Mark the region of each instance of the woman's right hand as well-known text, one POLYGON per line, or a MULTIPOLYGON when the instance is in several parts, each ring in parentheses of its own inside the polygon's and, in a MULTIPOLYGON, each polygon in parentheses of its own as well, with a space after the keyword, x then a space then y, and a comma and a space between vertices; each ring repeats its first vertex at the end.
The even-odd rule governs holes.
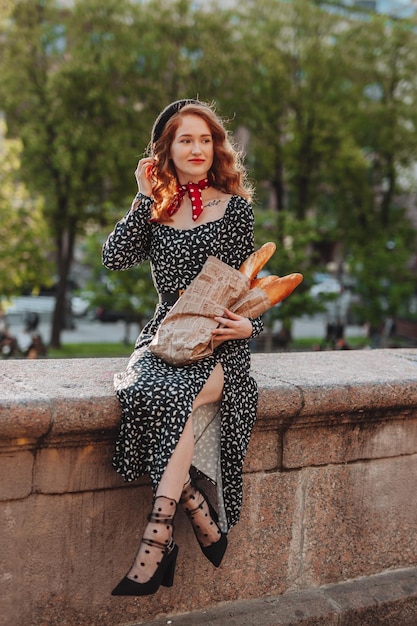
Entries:
POLYGON ((139 160, 137 167, 135 171, 135 177, 137 181, 138 187, 138 191, 143 194, 150 197, 153 191, 151 179, 152 175, 152 168, 155 164, 155 159, 152 157, 147 157, 139 160))

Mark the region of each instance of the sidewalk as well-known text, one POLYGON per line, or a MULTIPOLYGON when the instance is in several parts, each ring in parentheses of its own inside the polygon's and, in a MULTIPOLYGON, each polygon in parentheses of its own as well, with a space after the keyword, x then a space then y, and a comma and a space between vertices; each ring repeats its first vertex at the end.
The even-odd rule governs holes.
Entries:
MULTIPOLYGON (((97 320, 93 321, 83 318, 74 318, 75 329, 71 330, 64 330, 61 337, 63 344, 80 343, 116 343, 124 341, 126 334, 126 326, 124 322, 108 323, 103 323, 97 320)), ((326 335, 326 317, 318 315, 313 317, 305 317, 295 320, 293 326, 293 337, 296 339, 307 338, 323 339, 326 335)), ((361 336, 365 337, 365 328, 358 326, 347 326, 345 332, 346 338, 354 336, 357 337, 361 336)), ((48 343, 50 336, 50 322, 42 320, 40 324, 39 330, 45 342, 48 343)), ((128 330, 127 336, 128 342, 133 344, 139 332, 138 324, 132 324, 128 330)), ((13 334, 16 334, 24 329, 22 323, 12 323, 10 325, 10 329, 13 334)))
MULTIPOLYGON (((90 320, 83 318, 74 318, 75 329, 67 330, 62 331, 61 338, 62 344, 85 343, 120 343, 124 342, 126 334, 126 327, 125 322, 105 323, 95 320, 90 320)), ((49 343, 51 331, 51 324, 49 321, 41 320, 38 329, 45 343, 49 343)), ((23 332, 24 328, 23 323, 15 322, 11 322, 9 328, 11 333, 16 336, 23 332)), ((133 344, 139 332, 137 324, 132 324, 128 330, 128 341, 133 344)))
POLYGON ((280 596, 223 603, 213 608, 179 615, 165 616, 149 622, 131 623, 125 626, 139 626, 143 624, 150 626, 254 626, 331 626, 415 626, 417 622, 417 568, 410 568, 379 574, 341 583, 287 593, 280 596))

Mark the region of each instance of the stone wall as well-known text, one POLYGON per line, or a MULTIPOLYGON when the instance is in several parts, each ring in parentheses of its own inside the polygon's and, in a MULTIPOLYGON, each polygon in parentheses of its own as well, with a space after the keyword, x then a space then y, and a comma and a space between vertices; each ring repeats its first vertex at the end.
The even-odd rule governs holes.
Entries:
POLYGON ((120 411, 111 386, 114 372, 125 368, 125 359, 17 361, 0 362, 0 438, 1 562, 0 623, 6 626, 116 626, 145 623, 162 615, 212 607, 224 601, 269 597, 417 566, 417 349, 304 353, 254 354, 253 371, 261 390, 258 415, 245 466, 244 503, 241 522, 230 532, 230 546, 218 571, 202 556, 187 520, 179 511, 175 535, 180 550, 174 586, 147 598, 113 598, 109 592, 127 570, 136 551, 152 498, 147 478, 127 486, 111 468, 110 459, 120 411))

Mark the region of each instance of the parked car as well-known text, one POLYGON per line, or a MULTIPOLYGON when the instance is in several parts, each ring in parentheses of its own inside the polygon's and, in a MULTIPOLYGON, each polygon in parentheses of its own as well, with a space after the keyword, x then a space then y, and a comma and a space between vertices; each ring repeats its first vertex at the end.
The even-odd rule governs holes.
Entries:
POLYGON ((127 323, 132 323, 137 321, 138 315, 132 312, 121 311, 106 309, 102 307, 98 307, 95 312, 94 318, 104 323, 123 321, 127 323))
POLYGON ((76 317, 82 317, 86 315, 90 312, 91 308, 90 302, 87 298, 80 295, 76 295, 71 297, 71 306, 72 314, 76 317))
POLYGON ((122 297, 116 299, 104 301, 103 305, 96 308, 94 318, 102 322, 112 322, 123 321, 127 323, 134 323, 139 321, 142 316, 138 312, 141 303, 138 297, 134 295, 122 297), (109 308, 105 305, 109 302, 109 308))
POLYGON ((343 288, 339 281, 331 276, 326 279, 313 285, 310 289, 310 295, 315 298, 317 298, 323 295, 337 295, 343 293, 343 288))

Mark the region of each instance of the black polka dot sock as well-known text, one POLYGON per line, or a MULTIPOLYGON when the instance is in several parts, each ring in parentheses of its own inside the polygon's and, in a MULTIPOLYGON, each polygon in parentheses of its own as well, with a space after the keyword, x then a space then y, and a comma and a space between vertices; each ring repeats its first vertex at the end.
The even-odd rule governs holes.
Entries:
POLYGON ((161 561, 165 552, 173 543, 173 521, 176 511, 176 504, 175 500, 162 496, 157 496, 154 501, 153 509, 148 518, 148 523, 145 529, 141 544, 137 555, 127 577, 139 583, 147 582, 152 577, 161 561))

